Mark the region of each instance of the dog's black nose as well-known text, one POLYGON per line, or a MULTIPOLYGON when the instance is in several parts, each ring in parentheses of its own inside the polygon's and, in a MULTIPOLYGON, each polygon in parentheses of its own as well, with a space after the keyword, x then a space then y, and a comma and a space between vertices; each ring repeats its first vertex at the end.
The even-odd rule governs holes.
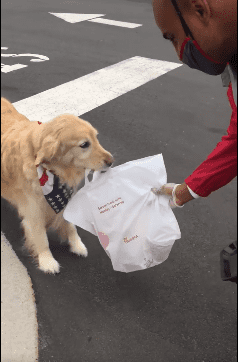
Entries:
POLYGON ((113 163, 115 160, 113 157, 109 157, 103 161, 105 162, 105 163, 107 167, 111 167, 113 163))
POLYGON ((111 167, 113 163, 111 162, 105 161, 105 162, 108 167, 111 167))

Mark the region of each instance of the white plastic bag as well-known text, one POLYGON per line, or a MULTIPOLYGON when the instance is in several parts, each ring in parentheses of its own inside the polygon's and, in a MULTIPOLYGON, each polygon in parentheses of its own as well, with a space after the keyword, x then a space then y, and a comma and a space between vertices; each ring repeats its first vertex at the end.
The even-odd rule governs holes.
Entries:
POLYGON ((167 259, 175 240, 181 238, 181 233, 176 219, 169 205, 169 197, 162 195, 158 196, 151 191, 151 187, 159 187, 167 183, 167 176, 162 154, 161 154, 134 161, 109 169, 106 173, 94 172, 93 178, 91 182, 85 176, 85 185, 69 202, 63 214, 65 219, 97 236, 110 259, 114 270, 124 272, 131 272, 152 267, 161 263, 167 259))

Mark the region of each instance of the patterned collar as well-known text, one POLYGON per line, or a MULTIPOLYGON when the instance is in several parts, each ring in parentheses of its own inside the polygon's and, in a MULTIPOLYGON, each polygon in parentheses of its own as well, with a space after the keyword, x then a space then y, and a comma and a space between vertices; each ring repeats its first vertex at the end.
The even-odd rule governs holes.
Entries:
MULTIPOLYGON (((53 172, 48 170, 41 165, 36 165, 39 180, 41 188, 46 200, 51 207, 55 212, 57 214, 65 208, 71 198, 74 191, 73 187, 71 188, 66 184, 61 184, 58 176, 56 176, 53 172)), ((42 123, 38 121, 38 124, 42 124, 42 123)))

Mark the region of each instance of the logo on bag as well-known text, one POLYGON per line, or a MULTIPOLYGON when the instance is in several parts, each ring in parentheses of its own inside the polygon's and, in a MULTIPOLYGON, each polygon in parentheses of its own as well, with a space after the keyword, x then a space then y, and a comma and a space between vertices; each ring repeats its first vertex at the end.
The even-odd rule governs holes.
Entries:
POLYGON ((133 236, 132 238, 128 239, 127 237, 123 238, 124 242, 127 243, 128 243, 136 238, 138 238, 138 235, 133 236))
POLYGON ((124 202, 121 198, 120 196, 118 199, 117 197, 117 199, 110 202, 100 207, 98 207, 98 210, 105 209, 101 211, 100 210, 100 214, 104 213, 108 211, 110 211, 110 209, 112 209, 120 205, 120 204, 124 204, 124 202), (107 207, 106 209, 104 208, 107 207))

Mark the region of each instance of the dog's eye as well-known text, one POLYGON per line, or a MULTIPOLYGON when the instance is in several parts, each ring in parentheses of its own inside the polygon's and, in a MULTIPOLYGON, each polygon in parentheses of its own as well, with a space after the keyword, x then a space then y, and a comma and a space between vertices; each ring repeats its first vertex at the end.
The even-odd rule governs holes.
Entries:
POLYGON ((91 145, 90 144, 87 140, 87 142, 85 142, 79 146, 82 148, 87 148, 91 145))

